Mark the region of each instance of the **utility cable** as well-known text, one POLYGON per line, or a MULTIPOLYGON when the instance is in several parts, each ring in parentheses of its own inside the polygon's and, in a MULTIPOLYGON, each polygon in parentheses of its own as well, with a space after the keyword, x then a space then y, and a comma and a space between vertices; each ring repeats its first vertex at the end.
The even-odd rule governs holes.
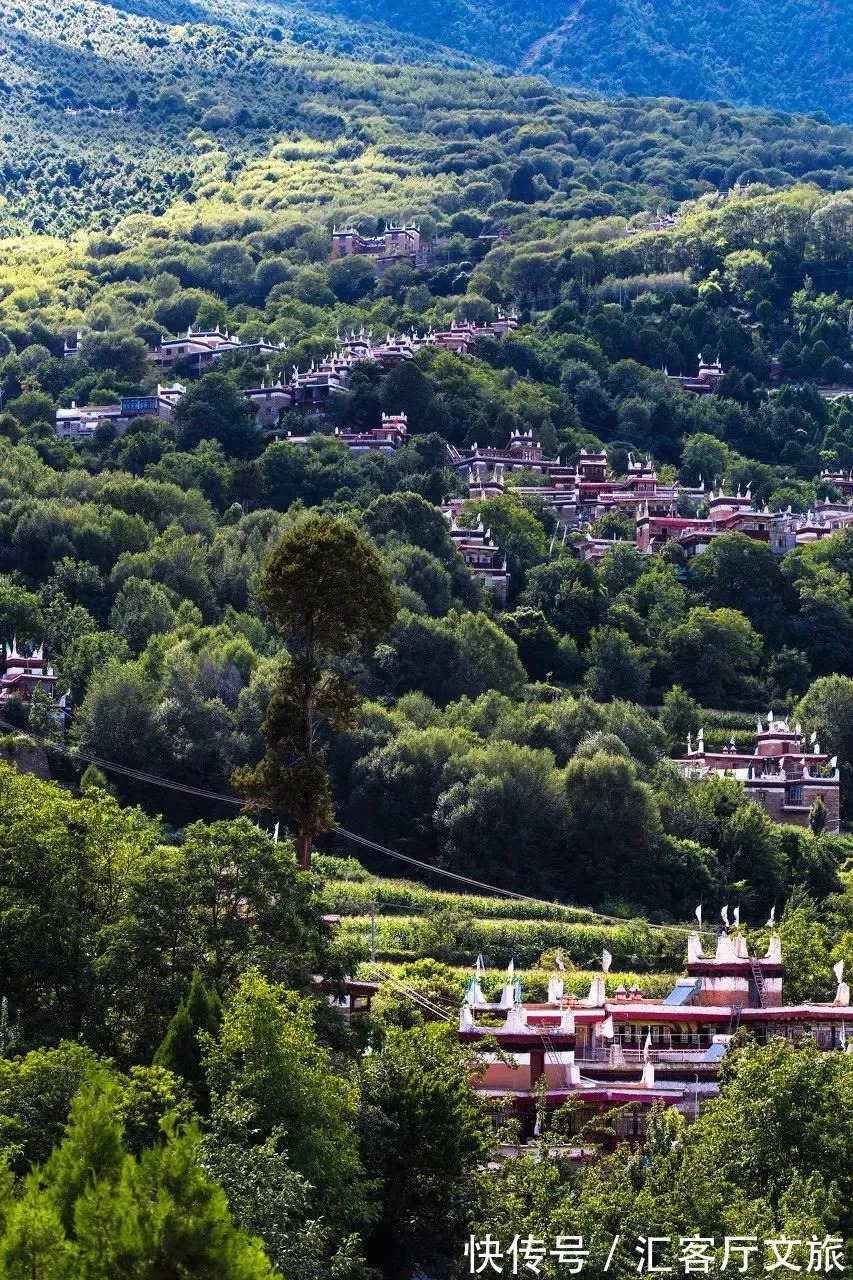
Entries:
POLYGON ((434 1016, 446 1022, 452 1021, 451 1016, 425 996, 409 987, 397 977, 380 967, 376 966, 376 972, 394 988, 398 989, 415 1003, 434 1016))
MULTIPOLYGON (((601 922, 611 925, 630 925, 632 920, 604 914, 585 907, 559 903, 493 885, 406 855, 337 825, 330 832, 371 850, 427 872, 501 897, 544 907, 553 912, 577 911, 582 918, 576 921, 564 921, 568 924, 601 922)), ((82 760, 104 770, 122 775, 137 781, 219 803, 243 808, 244 800, 234 795, 216 792, 131 768, 78 749, 71 750, 64 745, 22 729, 0 717, 0 727, 17 733, 44 749, 56 752, 73 762, 82 760)), ((677 924, 663 925, 643 920, 644 927, 666 933, 679 932, 688 934, 694 931, 691 927, 677 924)))

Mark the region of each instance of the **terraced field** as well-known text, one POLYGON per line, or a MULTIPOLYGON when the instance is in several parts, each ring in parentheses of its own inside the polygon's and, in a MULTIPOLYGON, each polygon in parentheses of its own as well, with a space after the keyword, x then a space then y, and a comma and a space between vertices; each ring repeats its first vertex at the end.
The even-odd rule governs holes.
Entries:
POLYGON ((579 993, 587 987, 590 973, 600 970, 600 954, 606 948, 614 958, 607 989, 637 984, 650 994, 661 994, 671 986, 671 975, 681 971, 684 962, 685 926, 656 927, 643 920, 612 921, 580 908, 440 891, 409 881, 368 875, 354 860, 319 859, 318 868, 329 877, 323 887, 323 909, 342 918, 339 928, 343 937, 370 945, 372 927, 376 961, 384 968, 426 958, 439 961, 459 972, 461 990, 479 953, 487 966, 484 988, 498 987, 509 961, 525 971, 525 980, 545 990, 555 950, 560 949, 567 969, 567 987, 579 993))

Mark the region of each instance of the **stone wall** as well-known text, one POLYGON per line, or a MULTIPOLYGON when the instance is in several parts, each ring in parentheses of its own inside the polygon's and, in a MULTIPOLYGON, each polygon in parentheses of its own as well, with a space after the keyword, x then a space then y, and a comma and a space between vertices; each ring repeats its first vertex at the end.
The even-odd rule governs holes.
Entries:
POLYGON ((31 774, 48 782, 51 778, 47 754, 42 748, 36 746, 22 736, 9 735, 0 739, 0 762, 10 765, 20 773, 31 774))
POLYGON ((746 787, 747 795, 761 805, 774 822, 807 828, 812 805, 819 795, 823 798, 827 811, 827 830, 831 833, 837 833, 840 828, 840 796, 838 783, 816 779, 805 779, 798 783, 802 788, 802 801, 796 804, 786 803, 786 787, 784 783, 773 783, 766 779, 760 779, 752 786, 746 787))

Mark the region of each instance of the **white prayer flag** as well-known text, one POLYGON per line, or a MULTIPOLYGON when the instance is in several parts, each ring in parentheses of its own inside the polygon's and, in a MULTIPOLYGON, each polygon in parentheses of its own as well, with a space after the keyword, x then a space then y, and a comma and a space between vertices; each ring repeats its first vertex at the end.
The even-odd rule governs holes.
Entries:
POLYGON ((843 959, 834 964, 834 972, 838 983, 841 984, 843 980, 844 968, 844 963, 843 959))
POLYGON ((273 834, 274 843, 278 843, 279 839, 280 823, 276 822, 273 834))
POLYGON ((609 972, 612 962, 612 954, 606 949, 604 949, 602 955, 602 969, 605 974, 609 972))
POLYGON ((702 921, 702 905, 700 904, 695 910, 695 915, 699 926, 701 929, 702 921))
POLYGON ((644 1043, 643 1052, 643 1057, 645 1062, 649 1061, 651 1046, 651 1033, 649 1029, 644 1043))
POLYGON ((721 917, 726 928, 730 927, 729 926, 729 920, 728 907, 727 905, 722 908, 721 913, 721 917))
POLYGON ((514 959, 511 959, 508 966, 507 971, 508 976, 512 979, 514 975, 514 959))
POLYGON ((478 975, 484 971, 485 967, 484 960, 482 954, 478 954, 476 959, 475 966, 475 971, 478 975))
POLYGON ((558 947, 555 957, 555 965, 558 970, 562 972, 565 971, 565 964, 563 956, 562 949, 558 947))
POLYGON ((773 928, 775 924, 775 906, 771 907, 770 914, 768 921, 768 926, 773 928))
POLYGON ((615 1034, 614 1024, 612 1016, 608 1016, 604 1020, 601 1027, 603 1037, 609 1039, 613 1039, 615 1034))
POLYGON ((733 914, 734 918, 734 923, 737 928, 740 924, 740 910, 739 906, 734 908, 733 914))

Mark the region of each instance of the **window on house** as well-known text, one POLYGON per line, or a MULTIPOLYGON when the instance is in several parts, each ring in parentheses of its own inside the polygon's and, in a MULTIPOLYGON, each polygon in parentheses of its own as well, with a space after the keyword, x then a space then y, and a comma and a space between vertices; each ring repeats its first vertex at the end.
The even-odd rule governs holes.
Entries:
POLYGON ((803 789, 801 785, 796 784, 786 787, 786 803, 790 805, 801 805, 803 802, 803 789))

